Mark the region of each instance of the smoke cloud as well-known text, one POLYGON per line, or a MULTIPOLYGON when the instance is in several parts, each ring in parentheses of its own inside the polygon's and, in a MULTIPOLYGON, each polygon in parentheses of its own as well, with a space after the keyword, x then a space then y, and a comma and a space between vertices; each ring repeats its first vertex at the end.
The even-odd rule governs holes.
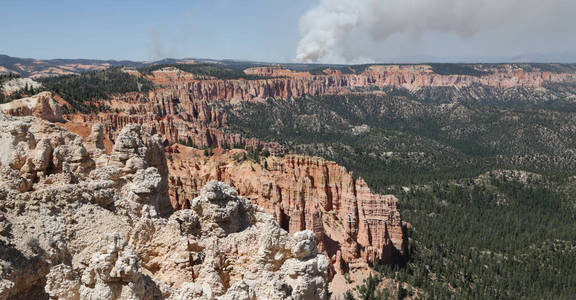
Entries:
POLYGON ((177 38, 170 40, 166 35, 160 36, 156 30, 152 29, 150 32, 150 37, 147 46, 148 58, 152 60, 159 60, 169 58, 173 58, 180 57, 184 51, 182 51, 185 45, 188 41, 191 35, 186 32, 182 35, 181 32, 177 38))
POLYGON ((301 39, 297 49, 297 60, 303 62, 342 62, 353 63, 376 60, 387 49, 381 49, 387 40, 393 40, 399 36, 409 36, 416 39, 426 34, 451 34, 462 40, 484 33, 497 32, 503 28, 521 28, 526 25, 526 30, 551 31, 560 23, 558 18, 573 19, 568 12, 576 12, 576 1, 570 0, 390 0, 320 0, 319 4, 303 15, 300 20, 301 39))

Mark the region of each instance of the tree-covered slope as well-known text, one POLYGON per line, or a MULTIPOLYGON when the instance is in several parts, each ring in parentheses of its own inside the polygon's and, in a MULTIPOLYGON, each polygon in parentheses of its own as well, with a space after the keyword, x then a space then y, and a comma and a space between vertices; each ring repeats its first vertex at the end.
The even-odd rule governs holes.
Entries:
MULTIPOLYGON (((284 143, 291 151, 324 157, 336 161, 364 178, 374 190, 399 196, 404 221, 410 223, 410 258, 405 266, 379 268, 384 275, 409 284, 433 299, 571 299, 576 292, 576 277, 572 267, 576 261, 576 185, 574 180, 576 173, 576 124, 574 86, 570 84, 547 85, 546 90, 528 89, 495 90, 481 87, 464 90, 445 88, 410 91, 397 89, 388 91, 386 96, 373 94, 314 97, 288 101, 270 100, 264 103, 248 103, 232 106, 221 104, 228 113, 229 129, 246 135, 284 143)), ((389 291, 379 294, 375 285, 365 284, 362 295, 409 295, 415 291, 389 291)))

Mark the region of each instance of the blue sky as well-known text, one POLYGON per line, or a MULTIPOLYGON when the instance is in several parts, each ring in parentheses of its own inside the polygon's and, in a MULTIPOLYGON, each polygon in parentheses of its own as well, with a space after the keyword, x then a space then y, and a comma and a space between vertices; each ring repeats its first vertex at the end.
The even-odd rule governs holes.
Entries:
POLYGON ((116 0, 94 1, 15 1, 1 0, 0 18, 2 25, 0 32, 0 53, 18 57, 49 58, 82 58, 147 60, 168 57, 192 57, 246 59, 270 61, 293 61, 299 37, 298 30, 298 19, 313 4, 313 0, 202 0, 180 1, 173 0, 155 1, 116 0))
POLYGON ((460 62, 473 61, 477 62, 504 61, 517 56, 526 57, 528 61, 576 61, 576 17, 576 1, 570 0, 310 0, 170 0, 157 1, 141 0, 101 0, 95 1, 73 0, 0 0, 0 54, 43 59, 58 58, 73 58, 155 60, 163 58, 204 58, 253 60, 275 62, 294 62, 299 52, 305 57, 319 56, 318 62, 430 62, 437 61, 460 62), (300 32, 300 19, 305 25, 300 32))

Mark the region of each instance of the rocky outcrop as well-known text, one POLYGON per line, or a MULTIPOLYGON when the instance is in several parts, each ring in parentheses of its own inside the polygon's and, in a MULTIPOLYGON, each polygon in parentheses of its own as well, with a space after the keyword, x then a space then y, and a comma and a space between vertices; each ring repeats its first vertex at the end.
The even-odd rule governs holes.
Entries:
POLYGON ((37 89, 42 87, 42 84, 29 78, 16 78, 11 80, 7 81, 2 84, 0 84, 0 90, 5 92, 9 94, 28 88, 29 89, 37 89))
POLYGON ((99 247, 91 256, 88 267, 84 269, 82 273, 65 264, 60 264, 52 267, 47 277, 45 289, 47 294, 54 299, 154 299, 162 296, 154 281, 142 274, 142 270, 138 256, 133 247, 127 246, 127 241, 121 234, 106 234, 101 237, 99 247))
MULTIPOLYGON (((75 124, 82 124, 88 128, 94 123, 101 123, 106 138, 113 141, 121 128, 132 123, 141 125, 153 133, 160 133, 168 143, 179 142, 197 147, 223 147, 235 145, 241 148, 263 147, 277 153, 283 153, 281 145, 246 138, 238 134, 224 132, 228 122, 227 116, 212 104, 218 101, 226 101, 233 104, 270 99, 295 99, 309 96, 338 95, 356 93, 384 93, 382 89, 388 87, 404 88, 415 91, 423 91, 432 87, 448 87, 456 89, 475 87, 484 87, 494 89, 506 89, 517 88, 538 89, 551 82, 576 82, 576 74, 551 72, 524 69, 510 65, 484 70, 483 76, 461 75, 442 75, 434 72, 430 65, 389 66, 377 65, 368 67, 358 74, 343 74, 338 70, 326 69, 323 73, 314 75, 307 72, 298 72, 279 67, 262 67, 246 69, 245 74, 268 78, 253 80, 239 79, 223 80, 191 74, 175 68, 165 68, 144 76, 158 86, 148 93, 128 93, 114 96, 111 100, 104 101, 112 110, 92 115, 73 115, 70 119, 75 124)), ((484 91, 470 91, 470 97, 484 91)))
MULTIPOLYGON (((4 229, 0 235, 0 247, 3 254, 2 265, 0 299, 15 298, 42 298, 46 277, 52 265, 62 264, 79 268, 89 253, 95 250, 94 237, 110 231, 124 232, 130 225, 129 219, 141 216, 157 215, 158 205, 152 201, 146 202, 149 198, 127 198, 124 191, 142 191, 136 176, 141 169, 128 171, 111 164, 96 169, 97 161, 113 161, 104 154, 98 157, 87 150, 82 138, 67 131, 58 125, 32 117, 13 117, 0 114, 0 142, 3 146, 0 155, 0 205, 3 212, 4 229)), ((146 187, 160 194, 167 194, 157 181, 146 187)), ((144 143, 141 137, 137 137, 139 143, 144 143)), ((139 197, 147 193, 137 193, 139 197)))
POLYGON ((108 161, 108 166, 117 167, 125 174, 131 176, 132 183, 124 186, 124 189, 121 191, 125 198, 140 203, 150 203, 162 214, 171 210, 166 202, 168 184, 167 179, 168 171, 161 137, 158 135, 149 136, 143 131, 139 125, 131 124, 122 129, 115 143, 108 161))
POLYGON ((148 134, 138 125, 129 125, 120 131, 110 154, 103 152, 101 126, 95 125, 87 141, 59 126, 33 117, 13 117, 0 114, 0 141, 4 146, 0 155, 0 258, 0 299, 41 299, 45 298, 62 299, 326 299, 328 260, 316 250, 313 232, 304 232, 290 237, 271 216, 237 195, 235 190, 223 183, 209 182, 187 210, 180 210, 167 218, 163 217, 164 207, 168 206, 166 162, 160 137, 148 134))
POLYGON ((435 73, 432 67, 428 65, 409 65, 405 66, 399 65, 376 65, 368 67, 365 71, 358 75, 347 76, 351 87, 366 87, 370 85, 380 87, 390 86, 391 87, 403 87, 411 90, 429 87, 468 87, 474 85, 481 85, 489 87, 501 88, 524 87, 540 87, 546 82, 557 82, 576 81, 576 74, 572 73, 560 73, 541 71, 531 71, 520 68, 515 68, 510 65, 506 65, 501 68, 491 68, 484 70, 486 74, 480 76, 476 75, 444 75, 435 73))
POLYGON ((199 196, 192 201, 191 209, 179 211, 172 215, 165 226, 160 227, 149 222, 142 222, 137 225, 133 238, 137 251, 142 254, 142 263, 155 272, 154 278, 160 278, 180 290, 173 293, 171 297, 186 299, 202 297, 224 299, 284 299, 322 299, 326 297, 326 285, 325 274, 328 264, 325 257, 316 253, 313 234, 308 231, 293 237, 279 227, 271 215, 262 212, 248 201, 238 197, 236 191, 227 184, 211 181, 200 192, 199 196), (151 231, 156 233, 155 237, 150 235, 151 231))
POLYGON ((494 179, 511 182, 518 182, 524 184, 529 184, 541 182, 545 179, 543 176, 537 173, 530 172, 521 170, 510 170, 500 169, 498 170, 492 170, 480 175, 475 179, 475 183, 480 184, 488 184, 494 179))
POLYGON ((62 106, 53 99, 51 92, 43 92, 34 96, 15 100, 4 104, 0 104, 0 112, 10 115, 17 116, 34 116, 45 120, 54 122, 59 121, 63 121, 62 114, 62 106))
POLYGON ((120 129, 130 124, 140 124, 147 132, 161 134, 166 144, 178 142, 201 148, 206 147, 219 147, 266 148, 272 152, 279 153, 283 152, 283 148, 277 143, 267 143, 254 138, 247 138, 235 133, 225 133, 223 129, 227 122, 225 114, 211 105, 206 100, 197 100, 190 97, 184 89, 157 88, 148 95, 132 93, 116 96, 110 103, 113 111, 94 115, 77 114, 70 116, 70 124, 66 126, 74 130, 74 124, 88 128, 95 123, 102 123, 104 138, 114 142, 120 129))
POLYGON ((210 76, 194 74, 183 71, 175 67, 166 67, 161 69, 153 71, 150 76, 154 78, 154 83, 161 86, 166 85, 172 85, 176 83, 181 83, 186 82, 192 80, 204 80, 215 79, 214 77, 210 76))
POLYGON ((234 103, 250 101, 261 101, 270 98, 280 98, 285 99, 325 95, 344 94, 353 92, 358 89, 392 87, 399 87, 414 90, 430 87, 453 87, 457 88, 468 87, 475 85, 497 88, 530 87, 534 88, 543 86, 545 82, 576 82, 576 73, 561 73, 541 71, 530 71, 519 68, 508 67, 488 70, 484 76, 460 75, 443 75, 435 73, 430 65, 411 65, 407 66, 397 65, 377 65, 367 67, 365 71, 357 74, 345 74, 329 69, 321 75, 313 75, 307 72, 296 72, 278 67, 251 68, 244 70, 246 74, 274 78, 254 80, 239 79, 235 80, 181 80, 182 76, 176 76, 180 80, 166 81, 162 77, 152 76, 148 77, 152 82, 157 82, 167 88, 176 88, 180 90, 184 90, 191 99, 210 101, 225 100, 234 103))
POLYGON ((189 208, 192 204, 191 200, 197 195, 200 188, 210 180, 219 180, 231 184, 242 195, 274 215, 280 226, 292 233, 307 229, 314 231, 319 249, 329 256, 336 271, 344 271, 351 264, 355 267, 367 263, 393 263, 401 259, 406 247, 406 240, 396 198, 390 195, 377 195, 372 193, 362 178, 355 178, 342 167, 335 163, 318 158, 294 155, 264 158, 258 163, 245 160, 245 151, 235 150, 207 157, 200 151, 177 145, 168 150, 172 158, 170 164, 170 197, 175 208, 189 208))
MULTIPOLYGON (((164 68, 143 76, 156 84, 156 88, 146 93, 128 93, 114 96, 111 100, 106 100, 105 104, 111 107, 111 111, 88 115, 79 114, 70 117, 72 129, 76 123, 88 128, 94 123, 102 123, 105 138, 113 141, 121 128, 129 124, 140 124, 149 132, 162 134, 167 144, 178 142, 200 148, 235 146, 239 148, 266 148, 275 153, 283 153, 284 149, 279 144, 266 142, 225 131, 228 123, 227 116, 213 104, 220 101, 236 104, 244 102, 263 101, 269 99, 295 99, 309 96, 338 95, 356 93, 384 93, 382 89, 388 87, 406 88, 415 91, 424 91, 431 87, 449 87, 462 90, 467 87, 486 87, 495 89, 518 88, 537 89, 550 82, 576 82, 576 74, 548 72, 538 70, 532 71, 505 65, 499 68, 484 70, 485 74, 481 76, 461 75, 442 75, 435 73, 430 65, 388 66, 377 65, 368 67, 358 74, 344 74, 340 71, 328 69, 319 74, 314 75, 308 72, 298 72, 279 67, 262 67, 245 69, 245 74, 267 78, 254 80, 240 79, 223 80, 191 74, 175 68, 164 68)), ((474 90, 469 95, 473 95, 483 92, 474 90)))
MULTIPOLYGON (((167 195, 167 166, 160 137, 147 135, 140 131, 139 125, 130 125, 123 129, 120 133, 110 156, 100 152, 90 152, 86 149, 83 139, 79 136, 71 133, 52 123, 38 121, 34 118, 12 118, 0 114, 3 128, 0 134, 0 140, 4 146, 1 153, 0 163, 27 180, 26 186, 39 187, 66 182, 76 182, 84 178, 98 178, 102 180, 121 180, 127 184, 122 186, 122 192, 134 203, 138 202, 152 205, 158 212, 163 213, 170 206, 160 204, 167 195), (96 169, 97 164, 103 168, 96 169)), ((97 131, 99 126, 94 126, 97 131)))
POLYGON ((99 248, 92 254, 88 265, 81 273, 64 264, 53 266, 47 277, 46 292, 52 297, 60 299, 184 299, 327 299, 327 283, 325 277, 328 263, 325 257, 317 254, 313 233, 309 231, 300 232, 291 237, 277 225, 271 216, 260 211, 247 201, 237 196, 235 190, 223 183, 212 181, 207 184, 195 200, 192 209, 179 211, 168 220, 140 218, 130 236, 131 246, 126 238, 118 234, 101 236, 99 248))
POLYGON ((245 69, 244 72, 245 74, 263 77, 307 77, 313 75, 309 72, 298 72, 287 69, 280 66, 269 66, 265 67, 256 67, 245 69))

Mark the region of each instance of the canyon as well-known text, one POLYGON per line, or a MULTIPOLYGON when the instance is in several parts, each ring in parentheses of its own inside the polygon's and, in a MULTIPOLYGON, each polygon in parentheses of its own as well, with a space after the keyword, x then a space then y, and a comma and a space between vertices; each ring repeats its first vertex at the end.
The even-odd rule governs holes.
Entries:
POLYGON ((576 82, 576 72, 566 72, 528 71, 517 67, 506 65, 500 68, 488 69, 489 74, 483 76, 461 75, 442 75, 434 73, 429 65, 390 66, 368 66, 365 71, 358 74, 343 74, 339 70, 326 69, 322 75, 313 75, 308 72, 298 72, 279 67, 264 67, 246 69, 244 73, 271 78, 250 80, 242 79, 228 79, 224 80, 198 76, 170 67, 144 74, 129 68, 124 71, 136 76, 145 77, 157 86, 149 92, 136 92, 116 95, 109 99, 101 102, 111 108, 105 112, 71 115, 69 119, 74 123, 81 124, 101 123, 108 138, 113 140, 118 129, 129 123, 140 124, 162 135, 168 143, 180 142, 200 148, 207 147, 217 147, 266 148, 275 153, 283 153, 282 145, 244 137, 238 134, 226 132, 227 115, 213 105, 222 102, 236 104, 247 102, 261 102, 270 99, 296 100, 303 97, 329 95, 343 95, 359 93, 375 93, 386 94, 381 89, 389 87, 417 90, 433 87, 439 88, 448 87, 455 89, 478 86, 499 89, 525 88, 535 91, 550 83, 576 82))
MULTIPOLYGON (((474 101, 482 97, 475 92, 483 89, 502 94, 519 89, 544 94, 551 84, 573 84, 576 80, 575 72, 516 65, 469 66, 464 71, 441 73, 432 65, 371 65, 356 69, 334 68, 294 70, 277 66, 253 66, 242 70, 246 78, 219 78, 215 75, 193 74, 173 66, 147 70, 123 67, 121 72, 152 82, 152 90, 116 93, 107 98, 86 100, 105 108, 81 114, 57 92, 45 92, 1 105, 2 121, 6 126, 1 136, 13 146, 1 150, 3 174, 8 186, 2 188, 0 196, 7 200, 9 211, 3 219, 5 231, 23 235, 18 240, 4 234, 3 247, 19 252, 28 260, 37 259, 39 249, 50 249, 50 258, 35 265, 40 271, 34 278, 24 278, 29 271, 15 261, 15 267, 4 275, 0 295, 5 298, 24 293, 46 294, 58 298, 110 295, 132 297, 146 294, 173 299, 192 297, 250 298, 256 295, 273 299, 291 296, 297 299, 324 298, 329 280, 350 273, 363 273, 378 264, 402 264, 408 259, 409 249, 407 229, 410 225, 402 220, 399 200, 395 196, 373 193, 363 178, 330 160, 293 153, 287 144, 232 131, 230 110, 241 110, 245 104, 275 102, 301 102, 313 97, 336 96, 388 96, 393 88, 417 94, 446 88, 456 91, 468 91, 474 101), (56 228, 63 228, 62 247, 52 250, 49 235, 56 228), (26 218, 37 218, 46 224, 35 223, 26 235, 26 218), (91 230, 84 217, 104 220, 91 230), (39 212, 57 211, 56 221, 42 217, 39 212), (67 192, 79 199, 77 203, 63 194, 67 192), (26 212, 24 218, 17 217, 22 208, 26 212), (267 275, 275 279, 270 282, 262 281, 267 275), (97 237, 90 240, 75 234, 97 237)), ((375 128, 357 123, 352 135, 368 134, 375 128)), ((456 104, 437 108, 448 114, 456 104)), ((257 116, 246 129, 260 126, 257 116)), ((541 101, 555 100, 555 94, 541 101)), ((559 92, 569 95, 571 90, 559 92)), ((465 109, 460 115, 471 113, 465 109)))
POLYGON ((172 210, 168 196, 168 169, 160 136, 147 134, 138 124, 127 125, 119 132, 110 154, 106 153, 101 125, 95 124, 86 140, 55 123, 31 116, 11 116, 0 113, 0 141, 3 146, 0 156, 0 250, 3 254, 0 260, 0 299, 287 299, 326 299, 328 261, 316 248, 313 231, 301 231, 290 235, 277 224, 273 217, 241 197, 227 184, 216 181, 207 182, 188 208, 166 215, 172 210))
POLYGON ((197 196, 200 188, 208 181, 213 180, 223 181, 235 187, 239 194, 273 214, 280 226, 289 232, 307 230, 314 231, 318 248, 330 258, 334 271, 343 274, 351 268, 365 268, 376 263, 399 263, 407 253, 407 240, 396 197, 389 195, 378 195, 372 193, 362 178, 356 178, 345 169, 335 163, 318 158, 296 155, 262 157, 258 161, 246 159, 246 150, 235 150, 218 152, 208 158, 202 151, 176 144, 169 148, 170 197, 173 205, 177 209, 190 207, 190 200, 197 196))
POLYGON ((183 82, 181 72, 176 72, 170 76, 167 72, 157 72, 147 78, 163 86, 184 89, 192 99, 212 101, 225 100, 234 103, 249 101, 261 101, 270 98, 288 99, 309 96, 334 95, 351 93, 360 88, 377 88, 390 87, 405 88, 411 90, 429 87, 453 87, 458 88, 476 85, 498 88, 528 87, 535 88, 540 87, 547 82, 571 82, 576 81, 576 76, 573 72, 561 73, 542 71, 528 71, 510 66, 502 69, 490 69, 490 73, 482 76, 464 75, 442 75, 434 73, 432 67, 425 65, 397 66, 386 66, 377 65, 367 67, 365 71, 358 74, 343 74, 340 70, 326 69, 322 75, 313 75, 308 72, 296 72, 280 67, 253 68, 245 70, 246 74, 274 78, 251 80, 217 80, 213 79, 203 80, 191 80, 183 82), (161 73, 162 76, 155 75, 161 73), (166 79, 171 76, 170 80, 166 79))
POLYGON ((343 168, 332 162, 301 156, 275 157, 286 155, 286 149, 280 144, 242 136, 228 131, 228 115, 213 104, 224 102, 235 105, 247 102, 261 102, 271 98, 280 101, 304 101, 301 97, 328 95, 343 95, 359 93, 386 93, 379 88, 392 87, 414 90, 436 87, 464 88, 477 85, 500 89, 519 87, 537 89, 551 82, 576 82, 576 74, 569 72, 565 73, 527 70, 508 65, 484 69, 485 75, 442 75, 435 73, 430 65, 388 66, 375 65, 355 74, 343 74, 340 70, 326 69, 319 74, 303 71, 295 71, 280 67, 256 67, 243 70, 248 75, 259 76, 266 79, 218 79, 211 76, 190 74, 174 67, 166 67, 149 73, 127 68, 123 70, 129 74, 150 80, 156 87, 151 91, 120 94, 101 102, 111 107, 108 111, 91 114, 72 114, 66 127, 86 137, 92 123, 102 124, 107 145, 115 140, 119 129, 129 124, 140 124, 147 132, 160 134, 172 158, 170 165, 170 196, 174 209, 187 208, 202 186, 211 179, 225 181, 238 189, 238 193, 273 213, 280 226, 291 232, 307 229, 315 231, 318 248, 329 257, 332 273, 343 273, 351 266, 365 267, 376 262, 390 263, 400 261, 405 257, 407 245, 404 226, 400 217, 397 201, 394 197, 373 194, 361 178, 355 178, 343 168), (256 164, 248 162, 239 163, 232 157, 245 154, 219 150, 217 155, 208 160, 184 144, 195 148, 244 149, 261 149, 276 155, 256 164), (260 166, 265 160, 267 168, 260 166))

